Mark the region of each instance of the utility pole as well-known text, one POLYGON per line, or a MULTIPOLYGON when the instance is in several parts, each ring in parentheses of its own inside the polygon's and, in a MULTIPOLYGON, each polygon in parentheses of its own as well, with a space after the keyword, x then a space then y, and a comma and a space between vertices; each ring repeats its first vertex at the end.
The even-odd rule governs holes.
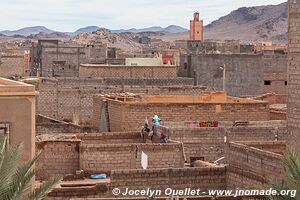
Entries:
POLYGON ((226 94, 226 64, 224 64, 223 67, 223 90, 226 94))

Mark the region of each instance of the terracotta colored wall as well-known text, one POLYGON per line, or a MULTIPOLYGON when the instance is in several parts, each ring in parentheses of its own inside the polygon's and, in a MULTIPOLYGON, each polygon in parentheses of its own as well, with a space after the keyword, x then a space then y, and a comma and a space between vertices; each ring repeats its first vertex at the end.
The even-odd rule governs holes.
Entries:
POLYGON ((201 20, 199 20, 199 13, 194 13, 194 19, 190 21, 190 40, 199 40, 203 41, 203 21, 201 20))
POLYGON ((113 188, 116 187, 120 188, 121 190, 127 187, 135 189, 142 189, 146 188, 157 189, 165 189, 171 186, 173 188, 179 189, 184 188, 201 188, 201 191, 204 191, 208 189, 226 189, 226 167, 219 166, 221 167, 209 168, 193 168, 171 169, 166 169, 140 170, 126 170, 112 171, 111 176, 111 183, 113 188))
POLYGON ((80 170, 79 163, 79 146, 80 142, 76 141, 49 141, 47 142, 41 142, 37 143, 37 149, 42 151, 42 153, 36 164, 40 170, 37 175, 37 179, 41 180, 45 180, 51 177, 56 176, 63 176, 69 174, 75 174, 76 170, 80 170))
POLYGON ((212 120, 225 121, 237 121, 235 120, 248 121, 269 120, 270 118, 269 109, 267 103, 237 103, 233 104, 225 103, 221 104, 213 103, 196 104, 188 103, 180 103, 140 104, 127 104, 115 101, 108 101, 109 121, 111 131, 132 131, 130 130, 138 131, 144 124, 145 118, 151 119, 157 113, 163 121, 200 121, 212 120), (216 105, 222 105, 222 113, 215 113, 216 105))
POLYGON ((0 122, 5 122, 11 123, 11 132, 9 138, 11 144, 23 144, 23 153, 22 160, 24 161, 30 159, 34 156, 35 152, 35 97, 26 97, 22 96, 22 97, 18 96, 8 97, 0 96, 0 122))
POLYGON ((81 167, 79 168, 89 171, 99 171, 97 172, 123 169, 121 170, 130 169, 142 169, 141 162, 141 153, 142 151, 148 155, 148 169, 161 168, 182 168, 184 165, 183 147, 180 143, 158 144, 140 144, 136 143, 130 144, 95 144, 91 145, 87 144, 82 144, 80 147, 80 159, 81 167))
POLYGON ((161 168, 180 168, 184 167, 185 157, 184 159, 183 147, 181 143, 155 144, 142 143, 140 132, 130 132, 128 133, 100 133, 78 134, 78 140, 73 140, 69 139, 63 140, 43 141, 37 143, 38 150, 42 150, 42 154, 37 162, 37 166, 42 169, 38 175, 37 173, 37 179, 43 180, 53 176, 59 175, 62 176, 69 174, 75 174, 76 170, 82 169, 86 172, 106 172, 111 170, 124 169, 141 169, 141 153, 142 151, 148 155, 148 169, 161 168))
POLYGON ((283 158, 281 155, 247 146, 240 144, 230 143, 226 151, 226 158, 228 163, 230 163, 228 168, 227 179, 227 188, 250 188, 254 185, 263 185, 267 184, 270 179, 275 178, 279 180, 283 180, 284 174, 283 158))
POLYGON ((254 122, 256 125, 236 127, 232 127, 230 122, 226 128, 221 124, 224 123, 219 121, 220 127, 216 128, 199 128, 199 122, 162 122, 162 125, 158 126, 157 127, 158 132, 162 132, 167 135, 168 135, 170 139, 178 141, 183 143, 187 161, 190 162, 192 157, 202 158, 206 161, 212 162, 224 156, 225 154, 225 135, 228 142, 229 141, 274 141, 277 137, 277 140, 281 141, 286 140, 288 136, 286 128, 286 124, 284 121, 278 122, 264 122, 258 123, 254 122))

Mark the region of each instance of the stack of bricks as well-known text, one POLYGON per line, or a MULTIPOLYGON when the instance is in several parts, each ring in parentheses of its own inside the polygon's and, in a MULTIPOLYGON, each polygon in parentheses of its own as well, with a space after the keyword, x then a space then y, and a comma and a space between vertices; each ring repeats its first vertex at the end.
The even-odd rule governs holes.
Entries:
POLYGON ((300 97, 299 93, 300 77, 300 72, 299 74, 300 68, 300 0, 289 0, 289 38, 288 71, 288 85, 289 91, 287 117, 288 124, 288 128, 291 134, 290 141, 292 145, 296 148, 299 153, 300 151, 300 120, 299 116, 300 110, 300 97))

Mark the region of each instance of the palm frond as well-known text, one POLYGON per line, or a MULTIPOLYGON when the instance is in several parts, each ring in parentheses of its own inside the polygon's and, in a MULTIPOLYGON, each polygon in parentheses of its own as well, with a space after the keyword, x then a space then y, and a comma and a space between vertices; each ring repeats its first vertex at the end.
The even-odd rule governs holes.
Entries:
POLYGON ((18 199, 24 195, 28 190, 29 189, 31 189, 31 182, 36 173, 36 171, 37 170, 33 169, 34 164, 39 157, 41 153, 42 152, 38 152, 34 157, 34 158, 26 162, 19 166, 16 172, 13 177, 13 181, 10 188, 11 188, 10 193, 12 196, 13 194, 14 199, 18 199))
POLYGON ((35 168, 34 169, 34 164, 40 156, 41 152, 38 152, 34 157, 34 158, 20 165, 20 157, 22 153, 22 145, 10 145, 10 147, 7 146, 7 141, 6 137, 0 137, 0 200, 20 200, 27 199, 37 200, 41 199, 50 192, 53 187, 59 182, 60 178, 56 177, 51 179, 44 184, 39 188, 32 192, 31 191, 33 185, 32 181, 37 172, 35 168))
POLYGON ((42 184, 42 185, 29 195, 28 200, 40 200, 44 197, 49 193, 50 193, 53 187, 58 184, 61 179, 60 177, 52 177, 46 182, 42 184))
POLYGON ((270 181, 270 183, 273 189, 276 190, 278 194, 280 194, 280 192, 284 190, 288 191, 295 191, 297 192, 295 197, 288 195, 283 196, 283 195, 278 195, 274 196, 268 198, 272 200, 299 200, 300 198, 300 193, 299 195, 300 187, 300 160, 295 151, 296 150, 289 149, 287 153, 284 158, 284 163, 286 174, 286 180, 283 184, 283 182, 280 183, 275 181, 270 181))
POLYGON ((4 151, 1 157, 0 166, 0 183, 1 181, 0 188, 0 199, 4 199, 3 200, 7 199, 12 200, 11 196, 10 195, 10 188, 11 184, 13 181, 13 177, 17 170, 18 161, 19 161, 21 154, 22 150, 22 146, 20 145, 14 145, 4 151))

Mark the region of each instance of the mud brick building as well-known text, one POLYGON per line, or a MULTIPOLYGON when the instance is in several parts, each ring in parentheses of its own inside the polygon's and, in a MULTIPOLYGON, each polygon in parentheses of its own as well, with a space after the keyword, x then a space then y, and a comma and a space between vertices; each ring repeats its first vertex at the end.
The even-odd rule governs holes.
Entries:
POLYGON ((28 76, 30 71, 29 50, 30 49, 17 48, 15 49, 4 49, 0 50, 0 76, 4 78, 9 78, 17 76, 20 77, 28 76))
POLYGON ((59 120, 64 120, 72 123, 74 118, 78 118, 74 122, 79 120, 79 123, 87 126, 91 125, 91 121, 93 113, 93 96, 96 94, 105 94, 129 92, 132 93, 142 93, 152 95, 158 95, 162 94, 173 95, 198 95, 207 88, 199 86, 193 86, 194 81, 190 78, 129 78, 125 79, 121 78, 101 78, 95 79, 68 77, 62 77, 58 78, 49 78, 31 79, 25 80, 25 82, 36 85, 36 87, 39 92, 37 99, 37 113, 59 120))
POLYGON ((241 52, 240 47, 240 41, 238 40, 226 40, 222 42, 203 41, 199 40, 194 41, 192 40, 188 40, 187 43, 187 47, 190 52, 190 53, 195 54, 215 53, 220 53, 225 54, 223 53, 232 54, 238 54, 241 52))
POLYGON ((218 122, 218 127, 214 128, 204 128, 199 126, 199 121, 195 122, 191 121, 189 122, 162 122, 162 124, 156 127, 158 133, 162 132, 167 135, 170 139, 178 141, 183 143, 187 161, 191 163, 196 160, 202 160, 210 162, 213 162, 225 156, 225 151, 226 143, 230 142, 249 141, 285 141, 287 137, 287 128, 286 121, 250 121, 247 125, 239 126, 233 126, 233 122, 223 122, 225 121, 218 122))
MULTIPOLYGON (((207 54, 194 50, 187 56, 181 56, 180 65, 178 75, 184 77, 192 77, 196 79, 197 84, 202 85, 220 90, 223 88, 223 76, 218 73, 221 66, 226 65, 226 87, 228 94, 232 96, 255 95, 259 95, 265 93, 287 94, 287 55, 276 54, 266 55, 261 54, 257 55, 253 54, 242 54, 238 53, 222 54, 207 54)), ((205 50, 205 44, 201 44, 205 50)))
POLYGON ((170 65, 150 66, 137 66, 115 65, 107 65, 87 64, 81 64, 80 66, 79 73, 79 77, 84 78, 101 78, 106 77, 133 78, 164 78, 177 77, 177 71, 178 67, 174 65, 170 65))
POLYGON ((245 121, 264 121, 270 119, 268 102, 246 99, 229 97, 225 94, 221 92, 209 93, 198 96, 134 96, 124 97, 116 95, 100 97, 100 101, 94 105, 93 112, 93 127, 100 129, 104 126, 109 126, 110 131, 120 131, 139 130, 144 124, 145 118, 151 119, 155 114, 159 115, 163 121, 171 121, 175 122, 182 121, 214 120, 221 121, 236 121, 240 120, 245 121), (102 124, 100 123, 104 118, 107 124, 102 124))
POLYGON ((288 75, 288 85, 289 91, 287 117, 288 123, 288 127, 291 134, 290 142, 296 147, 298 152, 300 152, 300 120, 299 116, 300 110, 300 94, 299 96, 300 74, 299 72, 300 68, 300 0, 290 0, 289 3, 289 42, 288 75))
POLYGON ((21 161, 26 161, 32 158, 35 154, 35 98, 37 94, 35 90, 34 86, 6 79, 0 78, 0 135, 8 137, 8 144, 18 144, 23 143, 23 153, 21 161))
POLYGON ((85 63, 105 63, 107 56, 107 46, 102 44, 96 45, 88 45, 86 46, 63 43, 58 40, 39 40, 37 44, 33 44, 30 51, 31 55, 31 75, 35 75, 38 74, 44 77, 78 77, 80 64, 85 63))
POLYGON ((226 65, 226 87, 228 94, 232 96, 255 95, 262 94, 264 89, 263 80, 263 69, 264 71, 263 62, 263 55, 239 54, 211 54, 193 53, 189 55, 181 57, 181 65, 179 71, 179 75, 183 77, 192 77, 196 79, 197 84, 207 86, 211 88, 215 88, 217 90, 222 90, 223 86, 223 77, 220 71, 220 67, 226 65))
MULTIPOLYGON (((251 188, 254 184, 264 186, 269 189, 268 182, 270 176, 282 180, 283 174, 282 155, 286 149, 285 143, 281 141, 257 141, 253 142, 241 141, 237 143, 227 141, 225 150, 226 164, 215 164, 203 162, 199 165, 192 167, 183 167, 183 162, 185 158, 183 149, 180 143, 174 141, 167 144, 146 143, 141 137, 139 132, 108 133, 78 134, 76 138, 71 138, 65 135, 56 136, 52 138, 46 135, 39 137, 38 148, 43 148, 43 153, 36 164, 44 170, 36 176, 38 180, 42 180, 50 176, 58 174, 65 176, 64 181, 57 185, 53 191, 48 195, 47 200, 59 199, 76 197, 77 198, 97 198, 109 199, 113 197, 111 192, 113 188, 118 188, 124 193, 125 188, 136 189, 162 189, 170 188, 182 189, 186 188, 199 189, 206 191, 210 189, 234 189, 238 186, 241 189, 251 188), (140 169, 141 151, 146 152, 149 156, 149 168, 146 170, 140 169), (93 173, 100 173, 106 172, 108 177, 99 181, 86 178, 93 173)), ((205 195, 200 195, 203 197, 193 197, 199 199, 211 199, 205 195)), ((143 197, 136 197, 132 199, 143 199, 143 197)), ((259 196, 254 199, 261 199, 259 196)), ((243 199, 241 196, 237 199, 243 199)))
POLYGON ((185 160, 182 143, 176 142, 171 142, 167 144, 153 143, 145 143, 139 132, 124 132, 122 133, 101 133, 77 134, 77 139, 73 139, 67 135, 41 135, 37 144, 37 148, 43 150, 42 154, 37 163, 37 166, 41 167, 41 173, 37 174, 37 179, 43 180, 55 175, 59 175, 63 176, 67 174, 75 174, 76 170, 83 170, 87 173, 100 172, 105 172, 109 173, 113 170, 119 170, 142 169, 141 162, 141 153, 142 151, 148 155, 148 169, 165 168, 183 168, 185 160))
POLYGON ((263 70, 264 68, 263 77, 264 87, 263 92, 266 93, 274 93, 282 95, 283 94, 287 95, 288 91, 287 70, 288 55, 264 55, 263 58, 263 70))
POLYGON ((267 188, 268 183, 270 179, 277 180, 284 180, 285 174, 284 166, 283 161, 283 155, 286 151, 286 144, 281 142, 271 142, 266 141, 262 142, 244 142, 236 143, 232 142, 227 145, 226 154, 225 156, 229 165, 227 169, 227 189, 244 188, 253 188, 253 185, 263 185, 267 188))

